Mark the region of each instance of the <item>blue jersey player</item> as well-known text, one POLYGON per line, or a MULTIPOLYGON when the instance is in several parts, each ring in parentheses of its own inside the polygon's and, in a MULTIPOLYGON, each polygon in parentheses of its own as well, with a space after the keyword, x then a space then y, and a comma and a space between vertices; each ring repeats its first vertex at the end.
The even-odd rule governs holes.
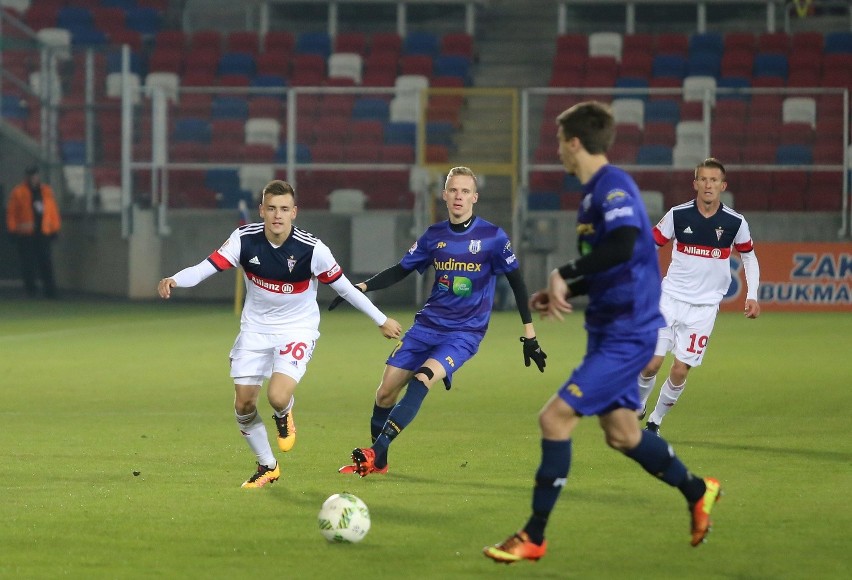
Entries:
POLYGON ((398 264, 357 285, 363 291, 383 289, 399 281, 415 270, 422 274, 429 267, 434 268, 434 283, 428 301, 416 315, 414 323, 387 359, 381 383, 377 391, 371 420, 372 448, 355 448, 352 454, 352 464, 341 467, 340 472, 357 474, 363 477, 371 473, 387 473, 387 448, 400 432, 413 420, 430 388, 441 380, 449 390, 454 372, 475 355, 486 332, 494 300, 496 276, 505 275, 512 287, 523 323, 524 335, 521 339, 526 367, 532 360, 543 373, 546 355, 538 345, 527 300, 527 291, 508 236, 501 228, 473 214, 473 207, 478 199, 476 175, 468 167, 455 167, 448 173, 443 193, 450 219, 430 226, 398 264), (407 385, 405 395, 399 400, 400 392, 407 385))
POLYGON ((545 528, 550 514, 567 480, 571 462, 572 432, 583 416, 597 415, 608 445, 640 464, 649 473, 681 491, 687 501, 691 517, 691 545, 698 546, 704 539, 710 527, 709 514, 720 494, 720 483, 714 478, 703 479, 690 473, 663 439, 639 428, 636 413, 640 405, 636 375, 653 356, 659 328, 666 324, 659 310, 660 274, 651 226, 636 185, 626 172, 608 164, 606 154, 615 137, 614 119, 608 106, 597 102, 582 102, 557 117, 558 152, 566 172, 576 175, 584 187, 584 197, 577 217, 579 258, 550 273, 547 289, 534 294, 530 305, 544 316, 559 319, 572 310, 567 298, 588 293, 589 302, 585 315, 587 350, 581 363, 540 412, 541 439, 541 461, 535 476, 531 515, 525 526, 502 542, 484 549, 485 556, 502 563, 539 559, 546 553, 545 528))

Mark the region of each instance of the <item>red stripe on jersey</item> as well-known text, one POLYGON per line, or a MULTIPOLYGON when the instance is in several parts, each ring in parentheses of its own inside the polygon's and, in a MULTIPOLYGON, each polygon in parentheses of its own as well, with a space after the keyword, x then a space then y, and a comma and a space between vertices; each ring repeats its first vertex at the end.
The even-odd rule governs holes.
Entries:
POLYGON ((335 264, 330 270, 324 272, 317 276, 318 280, 324 284, 329 284, 335 281, 340 278, 343 274, 342 270, 338 264, 335 264))
POLYGON ((208 259, 215 268, 220 271, 223 271, 234 267, 228 260, 217 251, 209 255, 208 259))
POLYGON ((734 246, 739 253, 749 252, 753 251, 753 240, 748 240, 747 242, 740 244, 735 244, 734 246))
POLYGON ((245 275, 255 286, 273 293, 286 294, 298 294, 307 290, 309 286, 310 280, 306 280, 292 283, 266 279, 249 272, 245 275))
POLYGON ((652 230, 652 232, 656 245, 661 247, 665 245, 669 242, 669 238, 666 238, 656 226, 652 230))
POLYGON ((692 244, 685 244, 677 242, 676 247, 677 251, 688 255, 705 258, 716 259, 729 259, 731 252, 731 248, 717 248, 692 244))

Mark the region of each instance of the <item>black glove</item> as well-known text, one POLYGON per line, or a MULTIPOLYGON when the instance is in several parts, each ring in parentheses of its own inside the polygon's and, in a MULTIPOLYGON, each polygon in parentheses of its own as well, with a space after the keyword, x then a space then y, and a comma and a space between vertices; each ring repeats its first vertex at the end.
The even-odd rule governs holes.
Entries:
MULTIPOLYGON (((338 296, 334 298, 328 307, 328 311, 332 311, 343 302, 346 300, 342 296, 338 295, 338 296)), ((359 287, 360 286, 355 285, 356 288, 363 293, 366 292, 359 287)))
POLYGON ((525 366, 529 368, 531 359, 534 361, 540 372, 543 372, 546 365, 545 359, 547 358, 547 354, 540 347, 535 337, 531 338, 520 337, 520 340, 523 344, 523 350, 525 366))

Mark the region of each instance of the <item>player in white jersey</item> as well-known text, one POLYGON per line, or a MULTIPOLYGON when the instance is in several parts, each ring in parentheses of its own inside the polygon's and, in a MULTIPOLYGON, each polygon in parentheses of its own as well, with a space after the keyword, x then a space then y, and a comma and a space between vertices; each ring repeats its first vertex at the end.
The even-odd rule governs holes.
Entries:
POLYGON ((697 195, 695 200, 671 208, 652 231, 659 248, 673 240, 672 260, 662 284, 661 311, 666 320, 666 326, 660 329, 654 356, 638 377, 642 409, 640 418, 644 418, 647 401, 655 384, 656 376, 668 351, 675 356, 669 375, 661 388, 656 405, 646 424, 646 430, 658 433, 661 422, 677 401, 685 386, 689 370, 702 362, 721 302, 731 285, 730 256, 733 248, 739 253, 745 270, 747 289, 744 311, 746 318, 754 319, 760 315, 760 306, 757 300, 759 281, 759 267, 748 225, 744 217, 721 203, 720 196, 727 186, 725 169, 721 162, 709 157, 696 167, 693 185, 697 195))
POLYGON ((279 479, 280 469, 269 442, 265 426, 257 412, 257 399, 264 380, 269 379, 267 395, 278 431, 278 446, 281 451, 289 451, 295 443, 295 428, 292 411, 296 386, 304 374, 319 335, 318 281, 330 285, 338 294, 372 319, 386 338, 399 338, 402 328, 397 321, 386 316, 347 279, 327 246, 317 238, 293 224, 297 211, 294 189, 287 183, 276 179, 264 188, 259 209, 263 222, 238 227, 220 248, 203 261, 158 282, 158 292, 162 298, 169 299, 173 287, 192 287, 219 271, 242 266, 247 290, 238 335, 230 352, 231 372, 235 389, 235 412, 240 431, 257 458, 257 470, 241 487, 260 488, 279 479))

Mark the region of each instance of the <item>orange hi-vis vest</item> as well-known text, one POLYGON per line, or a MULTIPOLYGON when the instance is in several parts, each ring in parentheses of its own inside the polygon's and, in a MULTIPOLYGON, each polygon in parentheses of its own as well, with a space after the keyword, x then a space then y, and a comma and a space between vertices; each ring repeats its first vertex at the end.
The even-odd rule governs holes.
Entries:
MULTIPOLYGON (((22 235, 32 235, 34 231, 34 214, 32 204, 32 192, 27 182, 22 182, 11 190, 7 210, 7 228, 10 233, 22 235)), ((44 235, 56 234, 61 229, 61 220, 59 210, 55 198, 53 190, 49 185, 42 183, 41 188, 43 207, 41 230, 44 235)))

